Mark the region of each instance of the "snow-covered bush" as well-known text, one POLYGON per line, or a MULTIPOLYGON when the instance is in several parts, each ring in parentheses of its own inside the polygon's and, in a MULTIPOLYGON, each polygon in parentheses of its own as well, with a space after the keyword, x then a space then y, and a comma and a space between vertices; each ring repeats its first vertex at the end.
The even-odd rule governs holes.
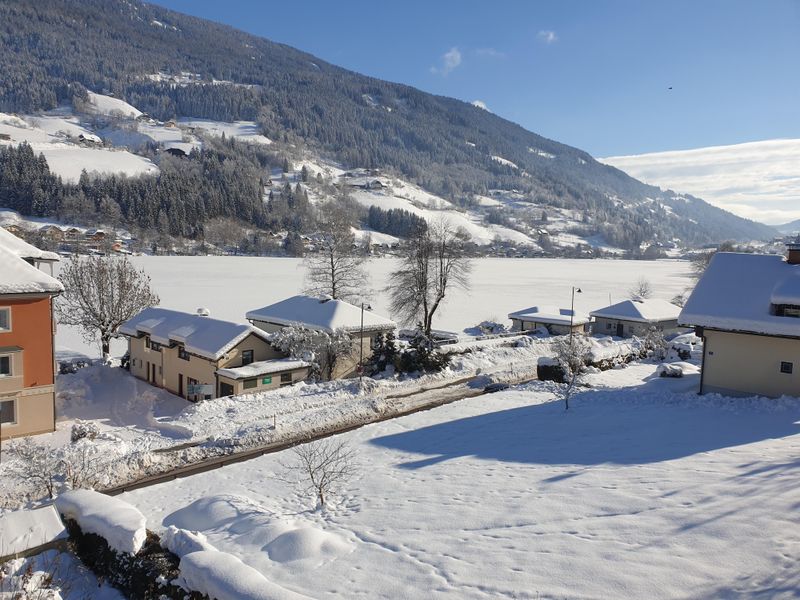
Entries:
POLYGON ((661 361, 665 359, 669 346, 665 338, 664 333, 655 326, 650 326, 643 334, 641 338, 643 348, 647 355, 651 356, 656 360, 661 361))
POLYGON ((434 344, 432 339, 425 335, 422 331, 418 330, 407 346, 401 353, 397 365, 399 372, 438 372, 445 368, 450 362, 451 358, 449 354, 436 352, 434 344))
POLYGON ((62 471, 62 458, 57 450, 51 447, 38 444, 29 437, 24 440, 12 443, 9 447, 9 453, 14 457, 8 469, 10 473, 19 479, 28 483, 32 489, 35 496, 40 497, 46 494, 48 498, 53 498, 55 493, 58 488, 62 471))
POLYGON ((331 332, 319 331, 300 326, 290 326, 281 329, 271 334, 270 340, 273 345, 280 350, 287 353, 294 358, 312 363, 312 376, 324 379, 331 379, 338 363, 342 358, 350 355, 353 350, 353 340, 349 333, 341 328, 331 332))
POLYGON ((91 440, 95 440, 100 433, 99 427, 95 422, 89 421, 76 420, 71 429, 71 440, 73 443, 85 438, 91 440))

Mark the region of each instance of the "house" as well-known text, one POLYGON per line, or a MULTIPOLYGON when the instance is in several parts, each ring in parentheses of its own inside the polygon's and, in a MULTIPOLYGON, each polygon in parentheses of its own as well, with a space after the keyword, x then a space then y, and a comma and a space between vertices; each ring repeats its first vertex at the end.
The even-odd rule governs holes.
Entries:
POLYGON ((64 241, 65 237, 65 232, 61 228, 56 225, 46 225, 39 228, 38 232, 48 239, 53 242, 60 242, 64 241))
POLYGON ((53 252, 42 250, 25 241, 13 233, 11 229, 12 226, 5 228, 0 227, 0 247, 5 248, 8 252, 30 264, 38 269, 45 270, 53 275, 53 263, 60 261, 59 255, 53 252))
MULTIPOLYGON (((15 241, 10 248, 5 244, 8 240, 0 236, 0 440, 55 431, 55 372, 53 298, 63 291, 62 283, 33 266, 32 261, 19 255, 35 255, 37 249, 27 250, 15 241)), ((1 229, 4 234, 14 237, 1 229)))
POLYGON ((591 321, 587 315, 574 314, 572 310, 545 306, 534 306, 529 308, 511 313, 507 316, 512 322, 512 331, 529 331, 544 327, 551 335, 562 335, 569 334, 571 329, 573 333, 583 333, 591 321))
POLYGON ((310 365, 302 361, 285 361, 285 354, 278 351, 269 344, 267 335, 256 327, 211 318, 203 308, 195 314, 155 307, 146 309, 122 325, 119 331, 129 339, 130 372, 136 377, 190 400, 207 399, 235 394, 262 391, 301 381, 309 375, 310 365))
POLYGON ((631 337, 635 335, 642 335, 653 327, 665 334, 677 333, 683 330, 678 325, 679 307, 665 300, 648 298, 627 300, 590 312, 590 316, 594 318, 592 330, 593 334, 603 334, 621 337, 631 337))
POLYGON ((274 332, 289 326, 300 326, 313 330, 328 333, 341 329, 347 331, 354 342, 352 351, 349 356, 340 358, 330 378, 335 379, 356 375, 361 361, 366 361, 372 356, 373 346, 377 337, 395 329, 396 325, 392 320, 342 300, 327 297, 319 298, 302 295, 298 295, 247 313, 246 318, 255 326, 266 332, 274 332))
POLYGON ((704 344, 699 393, 716 392, 728 395, 800 396, 800 240, 789 244, 787 256, 730 253, 719 252, 715 255, 687 301, 679 317, 680 324, 694 327, 704 344))

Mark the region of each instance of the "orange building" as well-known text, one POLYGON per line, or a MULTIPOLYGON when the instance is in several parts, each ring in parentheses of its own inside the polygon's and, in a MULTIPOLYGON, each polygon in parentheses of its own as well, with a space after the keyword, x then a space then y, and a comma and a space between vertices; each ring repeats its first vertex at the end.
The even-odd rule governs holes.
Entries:
POLYGON ((60 282, 34 266, 41 261, 51 262, 52 257, 29 245, 30 251, 17 240, 4 244, 4 236, 0 233, 0 439, 55 431, 55 375, 53 298, 64 289, 60 282))

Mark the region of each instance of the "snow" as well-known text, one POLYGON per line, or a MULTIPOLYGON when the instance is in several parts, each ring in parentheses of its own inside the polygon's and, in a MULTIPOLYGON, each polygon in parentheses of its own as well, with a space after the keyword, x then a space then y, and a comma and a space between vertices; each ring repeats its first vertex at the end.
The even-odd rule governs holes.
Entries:
POLYGON ((579 325, 588 323, 590 319, 585 315, 574 314, 572 310, 559 308, 550 306, 534 306, 529 308, 517 311, 509 314, 507 318, 554 324, 567 325, 571 323, 574 325, 579 325))
POLYGON ((123 100, 109 96, 95 93, 90 91, 88 92, 89 98, 90 110, 98 114, 113 116, 118 115, 134 118, 139 116, 143 113, 123 100))
POLYGON ((212 598, 229 600, 297 600, 308 597, 290 591, 272 583, 256 570, 248 566, 235 556, 226 553, 211 551, 202 551, 189 554, 181 558, 178 584, 188 590, 197 591, 212 598))
POLYGON ((744 217, 773 224, 780 224, 800 217, 797 198, 800 193, 800 139, 776 139, 724 146, 603 158, 597 160, 621 169, 632 176, 647 183, 695 195, 715 205, 744 217))
POLYGON ((162 547, 166 548, 174 554, 180 557, 193 552, 206 551, 215 551, 214 546, 209 543, 205 535, 199 532, 180 529, 173 525, 169 525, 162 533, 160 537, 162 547))
POLYGON ((146 519, 142 513, 133 506, 119 498, 107 496, 95 491, 83 489, 76 489, 64 493, 56 498, 55 504, 58 511, 66 517, 75 520, 84 532, 94 533, 104 538, 111 548, 120 553, 136 554, 142 547, 146 538, 146 519))
POLYGON ((202 119, 184 118, 179 118, 178 123, 183 126, 194 127, 202 129, 211 135, 220 137, 224 134, 227 138, 233 137, 244 142, 264 144, 270 144, 273 142, 262 134, 260 126, 255 121, 247 121, 225 122, 202 119))
POLYGON ((274 476, 292 457, 290 450, 123 495, 144 511, 153 524, 200 529, 214 546, 237 557, 278 585, 312 597, 397 597, 464 598, 509 597, 654 598, 790 597, 800 584, 795 518, 800 472, 794 467, 800 447, 800 399, 697 397, 698 376, 687 372, 681 379, 659 378, 654 363, 639 363, 587 377, 592 388, 580 390, 572 399, 569 413, 552 397, 557 384, 540 382, 371 425, 340 436, 354 448, 362 465, 354 481, 333 496, 326 511, 313 510, 313 500, 274 476), (335 554, 324 564, 274 560, 266 548, 275 522, 300 519, 349 543, 351 551, 335 554), (225 496, 208 496, 221 488, 225 496))
POLYGON ((500 156, 492 155, 491 158, 492 160, 501 164, 507 166, 511 167, 515 169, 519 169, 518 165, 511 161, 500 156))
POLYGON ((253 362, 248 365, 240 367, 220 369, 216 371, 217 375, 234 379, 240 379, 281 372, 290 370, 299 369, 311 366, 311 364, 305 361, 287 358, 253 362))
POLYGON ((682 324, 718 329, 775 335, 800 336, 800 319, 770 314, 773 297, 778 300, 796 300, 797 282, 800 266, 788 264, 781 256, 719 252, 715 254, 706 270, 687 301, 678 321, 682 324))
POLYGON ((21 553, 45 544, 67 537, 65 529, 58 513, 52 505, 32 510, 23 510, 11 512, 0 515, 0 556, 7 556, 21 553))
POLYGON ((338 299, 317 298, 303 295, 298 295, 259 309, 248 311, 246 315, 247 319, 285 326, 300 325, 310 328, 330 332, 339 329, 350 331, 359 331, 362 327, 363 316, 363 331, 384 331, 396 328, 394 322, 373 312, 338 299))
POLYGON ((129 176, 158 173, 158 168, 148 159, 123 150, 115 150, 104 148, 93 148, 71 143, 60 133, 65 128, 70 135, 83 132, 91 136, 90 132, 64 119, 54 120, 43 117, 39 118, 29 117, 30 123, 18 117, 0 113, 0 133, 5 133, 11 136, 11 140, 0 140, 0 144, 16 145, 27 141, 35 153, 44 155, 51 171, 67 182, 78 183, 82 171, 92 174, 102 175, 116 173, 123 173, 129 176), (37 123, 45 127, 40 129, 37 123))
POLYGON ((772 304, 783 304, 800 306, 800 268, 796 268, 789 274, 776 284, 772 291, 770 300, 772 304))
MULTIPOLYGON (((436 316, 435 327, 457 332, 488 319, 495 321, 522 306, 530 306, 532 294, 543 304, 569 306, 571 286, 579 285, 584 293, 575 295, 575 309, 580 315, 610 303, 644 276, 652 283, 655 297, 668 299, 683 291, 690 283, 688 262, 670 260, 646 261, 558 259, 523 259, 485 258, 474 260, 469 291, 455 289, 448 295, 436 316)), ((245 313, 252 308, 278 302, 301 292, 305 273, 302 260, 289 258, 217 256, 199 257, 156 256, 135 256, 130 259, 136 267, 147 272, 163 306, 182 311, 195 312, 199 297, 214 317, 235 322, 243 322, 245 313)), ((390 296, 384 291, 389 275, 398 267, 396 259, 372 259, 366 264, 370 277, 368 296, 374 313, 391 317, 390 296)), ((58 352, 64 355, 100 356, 99 345, 87 343, 77 329, 60 325, 56 335, 58 352)), ((122 355, 127 347, 123 341, 112 340, 112 354, 122 355)))
POLYGON ((57 253, 42 250, 25 241, 0 226, 0 248, 4 249, 10 253, 22 259, 30 259, 46 261, 59 261, 60 257, 57 253))
POLYGON ((63 285, 57 280, 29 264, 14 253, 0 245, 0 294, 58 293, 64 290, 63 285))
POLYGON ((193 313, 188 313, 156 307, 152 307, 144 310, 121 326, 119 332, 132 337, 137 337, 142 334, 149 334, 153 341, 166 345, 176 342, 182 343, 187 351, 216 361, 237 344, 252 333, 264 339, 264 333, 251 326, 221 320, 193 313))
POLYGON ((681 312, 681 308, 663 299, 648 298, 637 300, 627 300, 590 312, 590 316, 648 323, 660 321, 675 320, 681 312))

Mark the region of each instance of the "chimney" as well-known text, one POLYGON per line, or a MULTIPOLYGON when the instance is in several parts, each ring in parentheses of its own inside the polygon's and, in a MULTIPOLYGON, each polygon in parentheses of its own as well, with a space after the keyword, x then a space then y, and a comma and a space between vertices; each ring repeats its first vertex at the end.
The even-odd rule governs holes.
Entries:
POLYGON ((210 313, 209 309, 205 308, 198 308, 196 312, 197 316, 207 317, 211 314, 210 313))
POLYGON ((786 259, 788 264, 795 265, 800 265, 800 235, 798 235, 796 239, 792 242, 786 243, 787 249, 787 254, 786 259))

